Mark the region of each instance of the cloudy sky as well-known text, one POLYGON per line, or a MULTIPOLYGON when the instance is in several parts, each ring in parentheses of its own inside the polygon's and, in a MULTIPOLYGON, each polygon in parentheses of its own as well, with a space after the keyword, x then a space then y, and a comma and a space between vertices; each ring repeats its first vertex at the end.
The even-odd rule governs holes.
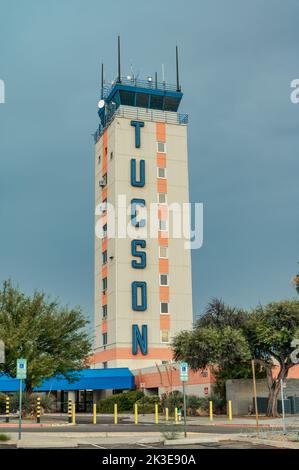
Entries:
POLYGON ((96 106, 99 96, 99 63, 104 60, 107 76, 112 80, 116 74, 116 37, 121 34, 124 72, 128 72, 131 61, 141 76, 152 75, 164 62, 167 81, 174 82, 174 46, 179 43, 181 59, 181 78, 184 94, 181 111, 190 115, 189 138, 190 187, 191 201, 204 202, 204 246, 193 253, 194 312, 198 315, 212 297, 219 296, 229 303, 245 307, 295 295, 291 282, 299 260, 299 218, 298 214, 299 174, 299 106, 290 102, 290 81, 299 77, 298 47, 299 39, 299 2, 295 0, 189 0, 185 2, 174 0, 129 1, 71 0, 0 0, 0 77, 6 84, 6 103, 0 105, 0 280, 11 278, 28 293, 37 287, 71 305, 80 304, 90 316, 93 311, 93 231, 94 205, 93 162, 94 154, 92 134, 98 124, 96 106))

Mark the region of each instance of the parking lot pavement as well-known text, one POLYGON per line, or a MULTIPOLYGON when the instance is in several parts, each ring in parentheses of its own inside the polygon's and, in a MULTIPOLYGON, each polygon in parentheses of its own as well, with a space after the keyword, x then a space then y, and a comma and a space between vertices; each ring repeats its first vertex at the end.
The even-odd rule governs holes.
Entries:
MULTIPOLYGON (((243 442, 225 441, 220 442, 222 443, 207 442, 200 444, 185 445, 181 445, 167 446, 167 450, 170 449, 273 449, 272 447, 263 445, 254 445, 250 443, 243 442)), ((78 446, 79 449, 119 449, 165 449, 163 443, 151 443, 143 444, 139 443, 133 444, 118 444, 103 445, 102 443, 98 445, 94 444, 89 445, 87 444, 83 444, 78 446)))

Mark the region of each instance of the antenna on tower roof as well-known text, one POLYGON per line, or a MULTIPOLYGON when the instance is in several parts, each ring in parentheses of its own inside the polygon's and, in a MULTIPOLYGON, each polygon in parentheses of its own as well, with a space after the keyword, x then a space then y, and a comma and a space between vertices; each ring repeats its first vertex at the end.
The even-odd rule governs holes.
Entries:
POLYGON ((178 46, 176 46, 176 83, 177 91, 180 92, 181 90, 181 89, 179 81, 179 68, 178 51, 178 46))
POLYGON ((104 65, 102 62, 101 67, 101 99, 103 99, 104 91, 104 65))
POLYGON ((121 67, 120 50, 120 37, 118 34, 118 73, 117 82, 121 83, 121 67))

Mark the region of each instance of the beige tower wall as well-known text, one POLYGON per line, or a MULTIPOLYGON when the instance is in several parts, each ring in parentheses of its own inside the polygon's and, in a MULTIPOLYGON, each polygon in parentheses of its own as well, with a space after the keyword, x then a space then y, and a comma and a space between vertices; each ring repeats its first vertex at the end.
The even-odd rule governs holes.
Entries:
MULTIPOLYGON (((161 265, 159 258, 159 239, 149 237, 149 220, 145 229, 131 229, 135 234, 134 238, 146 239, 147 264, 145 269, 132 269, 131 238, 108 238, 107 244, 108 258, 106 267, 108 284, 107 293, 107 305, 108 315, 103 330, 102 309, 102 240, 95 239, 95 346, 94 363, 96 367, 102 367, 105 361, 109 367, 128 367, 132 369, 152 366, 171 359, 172 355, 169 343, 161 342, 161 325, 159 272, 161 265), (144 356, 140 353, 136 356, 132 356, 132 324, 148 325, 148 354, 144 356), (132 281, 147 281, 147 310, 143 312, 132 311, 131 286, 132 281), (107 329, 107 346, 103 346, 102 335, 107 329)), ((133 198, 144 199, 148 209, 151 203, 157 203, 157 144, 159 123, 143 118, 144 126, 141 130, 141 148, 135 148, 135 128, 131 126, 131 118, 116 116, 97 143, 95 151, 95 169, 96 181, 95 200, 96 206, 103 200, 103 191, 107 191, 107 202, 116 206, 119 196, 125 197, 127 207, 133 198), (141 159, 145 159, 145 186, 140 188, 131 186, 130 162, 131 158, 136 158, 137 162, 141 159), (107 147, 107 185, 105 190, 99 187, 99 182, 103 177, 103 154, 107 147), (101 161, 97 160, 101 154, 101 161)), ((168 248, 169 284, 169 342, 173 336, 181 330, 190 329, 192 325, 192 294, 190 250, 185 248, 185 238, 175 238, 169 229, 168 248)), ((166 122, 164 126, 166 149, 165 155, 166 163, 167 205, 189 203, 187 140, 187 125, 166 122)), ((108 234, 115 216, 108 213, 108 234)), ((120 211, 116 211, 116 229, 120 223, 120 211)), ((167 223, 171 226, 173 216, 169 210, 167 223)), ((130 226, 130 213, 125 216, 126 224, 130 226)), ((96 216, 96 224, 101 223, 101 217, 96 216)))

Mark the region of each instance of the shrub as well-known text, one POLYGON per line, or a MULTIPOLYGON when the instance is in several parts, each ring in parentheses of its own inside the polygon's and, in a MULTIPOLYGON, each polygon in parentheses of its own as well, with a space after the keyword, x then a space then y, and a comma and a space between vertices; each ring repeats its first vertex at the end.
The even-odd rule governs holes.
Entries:
POLYGON ((179 429, 178 431, 178 426, 175 424, 168 423, 165 428, 161 433, 165 440, 174 440, 179 438, 180 434, 179 429))
POLYGON ((140 413, 154 413, 155 411, 155 404, 159 403, 158 404, 158 408, 159 412, 163 410, 162 409, 160 402, 160 397, 157 395, 145 395, 136 402, 138 404, 138 408, 140 413))
POLYGON ((180 408, 182 408, 183 404, 183 394, 179 391, 175 390, 175 391, 168 393, 164 393, 161 397, 161 404, 163 409, 168 408, 170 414, 173 414, 174 412, 175 407, 180 408))
MULTIPOLYGON (((36 394, 32 394, 28 395, 27 393, 23 393, 22 400, 22 412, 23 416, 33 417, 37 415, 36 414, 37 397, 40 396, 41 400, 41 411, 42 413, 51 411, 54 400, 53 396, 45 395, 47 396, 36 394)), ((19 393, 10 394, 10 413, 14 413, 18 412, 19 406, 19 393)), ((5 413, 5 407, 6 395, 1 393, 0 400, 2 413, 5 413)))
POLYGON ((139 399, 143 397, 143 392, 139 391, 130 391, 110 396, 99 401, 98 406, 98 413, 114 413, 114 404, 117 404, 118 408, 118 412, 132 412, 134 405, 139 399))
POLYGON ((218 395, 216 394, 211 394, 208 399, 209 401, 210 399, 213 403, 213 412, 216 414, 225 414, 226 412, 226 398, 218 395))
MULTIPOLYGON (((216 394, 213 394, 207 397, 199 397, 195 395, 186 395, 186 400, 187 414, 193 416, 197 414, 209 414, 209 401, 212 400, 213 402, 213 412, 216 414, 220 414, 225 413, 226 407, 226 399, 216 394)), ((175 407, 183 409, 183 394, 179 391, 174 391, 168 394, 163 394, 161 398, 161 403, 164 410, 167 406, 170 414, 174 414, 174 409, 175 407)))
POLYGON ((0 434, 0 441, 5 442, 10 440, 10 437, 8 435, 4 434, 0 434))
POLYGON ((186 398, 187 414, 192 415, 190 416, 195 416, 200 408, 202 408, 204 398, 199 398, 198 396, 194 395, 188 395, 186 398))

